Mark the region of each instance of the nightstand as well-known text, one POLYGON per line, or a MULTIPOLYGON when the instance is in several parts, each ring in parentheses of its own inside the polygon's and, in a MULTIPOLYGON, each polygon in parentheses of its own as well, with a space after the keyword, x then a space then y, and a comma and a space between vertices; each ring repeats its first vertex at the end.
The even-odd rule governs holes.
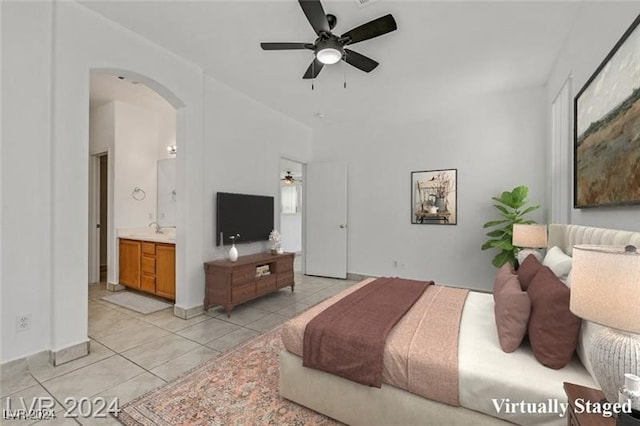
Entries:
POLYGON ((575 384, 564 382, 564 389, 568 399, 569 406, 567 412, 567 422, 568 426, 615 426, 616 421, 614 417, 605 417, 601 415, 593 413, 575 413, 575 403, 576 399, 582 399, 585 401, 598 402, 604 399, 604 394, 599 390, 575 384))

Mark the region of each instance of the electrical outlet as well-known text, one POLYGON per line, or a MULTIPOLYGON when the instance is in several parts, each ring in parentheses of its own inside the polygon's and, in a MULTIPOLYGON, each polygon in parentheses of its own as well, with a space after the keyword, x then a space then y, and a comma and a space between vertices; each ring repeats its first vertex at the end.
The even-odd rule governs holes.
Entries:
POLYGON ((403 262, 400 263, 400 269, 407 269, 408 264, 407 263, 403 261, 403 262))
POLYGON ((16 317, 16 330, 19 331, 25 331, 29 329, 31 325, 31 318, 30 314, 26 314, 28 315, 20 315, 16 317))
POLYGON ((153 215, 152 213, 148 213, 148 218, 149 220, 153 219, 153 215))

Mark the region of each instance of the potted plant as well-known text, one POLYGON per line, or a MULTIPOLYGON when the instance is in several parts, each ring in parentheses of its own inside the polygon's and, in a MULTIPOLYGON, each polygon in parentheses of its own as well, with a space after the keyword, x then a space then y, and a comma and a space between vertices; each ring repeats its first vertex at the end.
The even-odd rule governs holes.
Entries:
POLYGON ((540 208, 540 205, 525 207, 527 204, 528 188, 525 186, 519 186, 510 191, 502 192, 501 197, 492 197, 493 200, 500 204, 493 204, 502 218, 498 220, 493 220, 484 224, 482 228, 495 228, 486 234, 490 239, 485 242, 482 246, 482 250, 495 248, 501 251, 492 259, 492 264, 498 268, 508 262, 515 267, 518 248, 512 245, 513 224, 531 224, 536 222, 532 220, 525 219, 524 216, 540 208))

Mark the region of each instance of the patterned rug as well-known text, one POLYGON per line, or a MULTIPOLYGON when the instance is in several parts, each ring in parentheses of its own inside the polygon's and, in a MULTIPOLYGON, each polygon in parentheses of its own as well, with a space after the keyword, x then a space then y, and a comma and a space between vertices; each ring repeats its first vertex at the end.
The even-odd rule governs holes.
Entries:
POLYGON ((128 291, 123 291, 113 295, 102 297, 101 299, 113 304, 115 304, 143 314, 148 314, 174 306, 168 303, 128 291))
POLYGON ((123 407, 119 419, 126 425, 229 425, 337 425, 341 424, 316 412, 281 398, 278 393, 278 382, 279 374, 278 355, 283 348, 279 327, 272 331, 257 337, 234 349, 208 361, 174 380, 130 402, 123 407))

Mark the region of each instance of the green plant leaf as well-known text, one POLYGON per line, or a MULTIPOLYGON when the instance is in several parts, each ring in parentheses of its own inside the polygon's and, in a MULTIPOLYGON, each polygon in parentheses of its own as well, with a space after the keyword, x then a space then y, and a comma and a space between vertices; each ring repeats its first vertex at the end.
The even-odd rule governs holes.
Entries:
POLYGON ((508 214, 511 213, 510 211, 503 206, 501 205, 494 205, 494 207, 500 211, 500 212, 504 214, 508 214))
POLYGON ((512 252, 506 251, 502 251, 502 252, 495 256, 492 262, 493 265, 497 268, 499 268, 506 263, 510 263, 513 265, 515 258, 512 252))
POLYGON ((493 240, 488 240, 490 241, 487 241, 482 245, 481 250, 483 250, 483 251, 494 247, 491 245, 492 241, 493 240))
POLYGON ((499 244, 495 245, 495 247, 500 248, 500 249, 510 251, 514 249, 514 248, 511 242, 511 239, 502 239, 499 244))
POLYGON ((528 194, 528 188, 525 186, 517 186, 519 187, 515 187, 512 191, 512 195, 513 199, 520 203, 524 203, 528 194))
POLYGON ((497 248, 504 244, 504 240, 492 239, 487 241, 483 244, 482 249, 485 250, 491 248, 497 248))
POLYGON ((525 209, 521 214, 522 215, 524 215, 536 210, 542 207, 539 205, 535 205, 537 206, 531 206, 525 209))
POLYGON ((497 229, 485 234, 488 236, 494 238, 500 237, 506 234, 504 229, 497 229))
POLYGON ((515 208, 516 204, 513 196, 511 192, 505 191, 501 194, 501 195, 499 199, 500 202, 512 208, 515 208))
POLYGON ((491 221, 484 224, 483 227, 483 228, 487 228, 499 225, 505 223, 509 222, 509 220, 494 220, 496 221, 491 221))
POLYGON ((501 212, 501 216, 507 218, 505 219, 509 219, 510 222, 513 221, 517 220, 519 216, 520 215, 516 213, 512 213, 502 214, 501 212))

